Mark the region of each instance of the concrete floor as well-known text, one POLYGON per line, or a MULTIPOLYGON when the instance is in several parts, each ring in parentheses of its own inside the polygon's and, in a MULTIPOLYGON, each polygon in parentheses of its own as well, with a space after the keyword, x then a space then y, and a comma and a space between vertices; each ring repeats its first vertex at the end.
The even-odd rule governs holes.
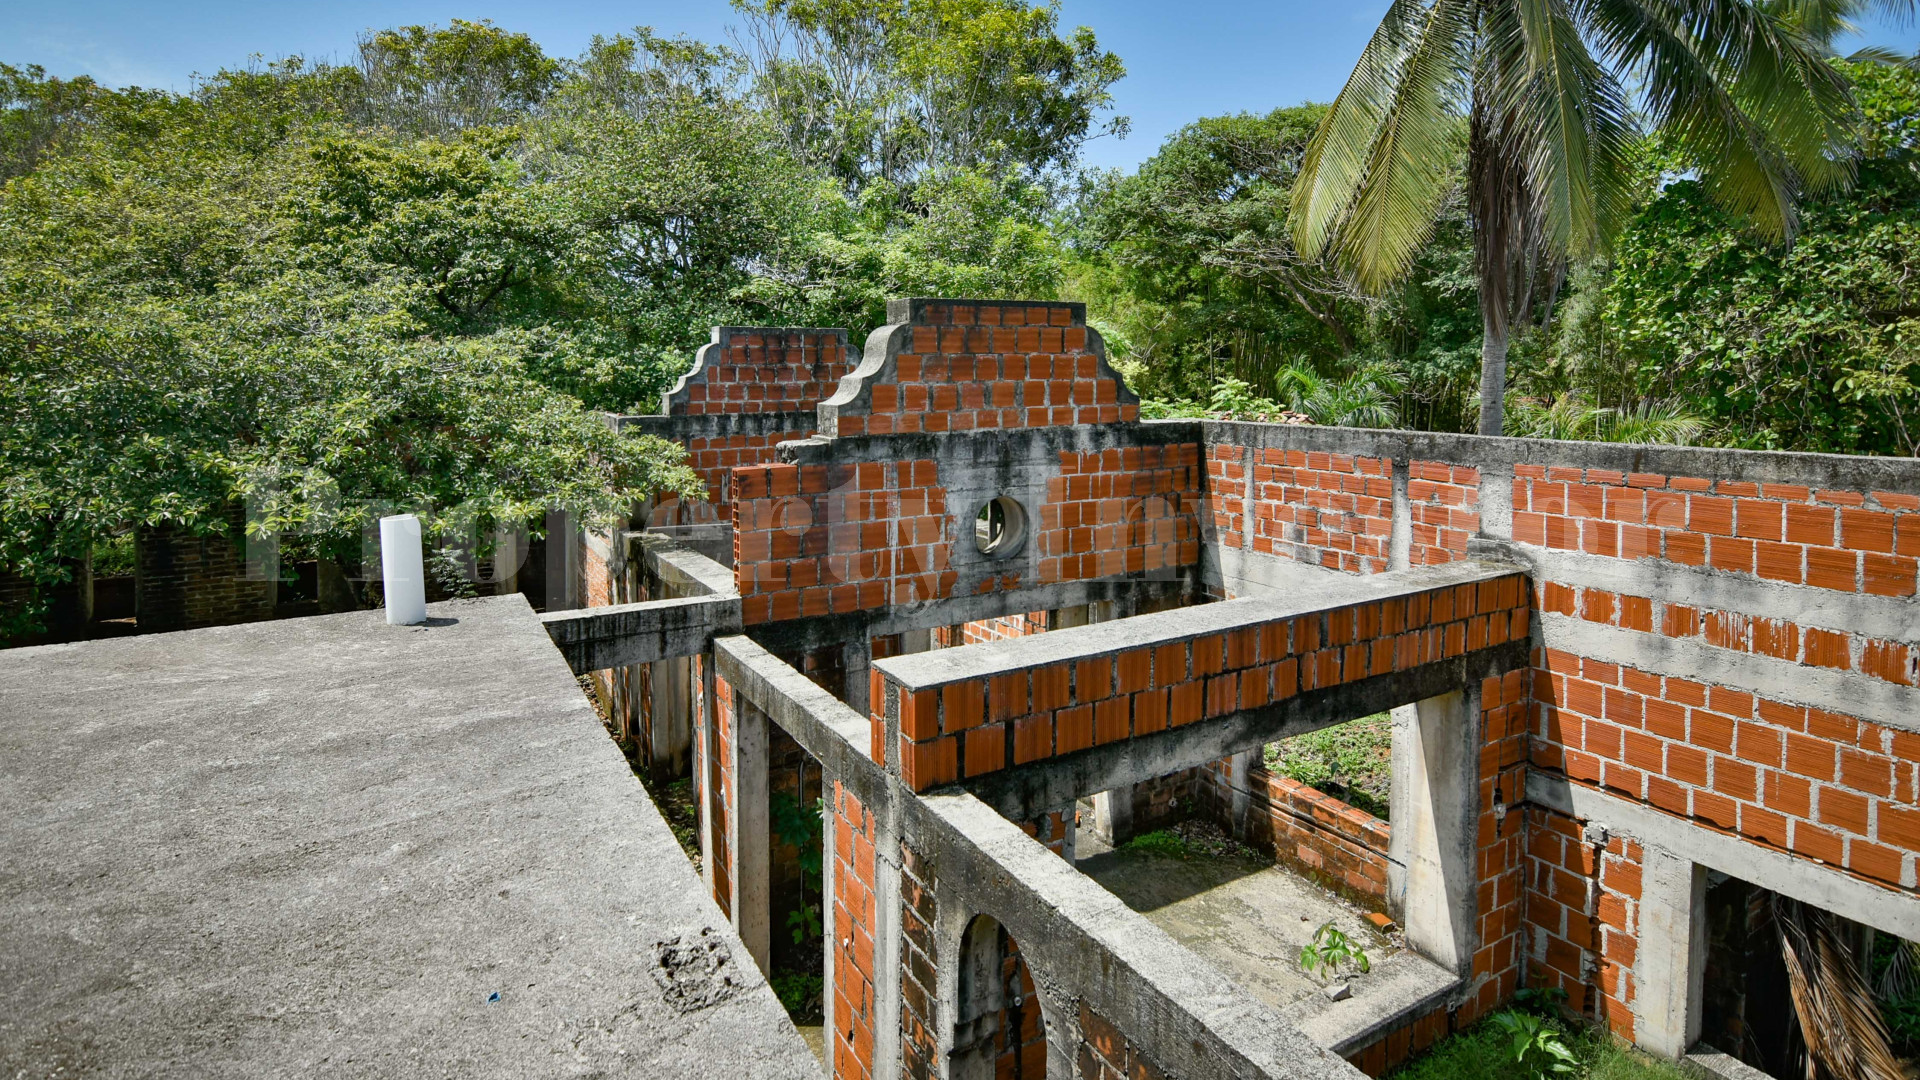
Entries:
MULTIPOLYGON (((1364 918, 1367 912, 1266 860, 1236 856, 1176 856, 1125 849, 1113 850, 1083 829, 1076 837, 1077 868, 1277 1012, 1321 992, 1321 983, 1300 969, 1299 954, 1321 925, 1331 922, 1364 949, 1378 974, 1381 962, 1401 950, 1364 918)), ((1342 975, 1356 997, 1365 996, 1369 975, 1342 975)))

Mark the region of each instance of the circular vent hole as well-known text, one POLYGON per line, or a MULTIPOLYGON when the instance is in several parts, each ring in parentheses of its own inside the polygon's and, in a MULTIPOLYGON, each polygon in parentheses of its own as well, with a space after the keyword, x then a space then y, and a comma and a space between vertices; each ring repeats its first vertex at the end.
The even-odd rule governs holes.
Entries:
POLYGON ((998 496, 982 506, 975 520, 975 543, 980 552, 991 557, 1006 557, 1018 551, 1025 539, 1027 524, 1027 515, 1020 503, 1008 496, 998 496))

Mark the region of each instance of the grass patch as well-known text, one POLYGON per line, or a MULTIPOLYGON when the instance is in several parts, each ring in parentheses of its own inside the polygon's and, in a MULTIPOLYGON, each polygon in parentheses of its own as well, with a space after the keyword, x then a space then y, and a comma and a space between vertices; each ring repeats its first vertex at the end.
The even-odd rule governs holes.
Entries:
MULTIPOLYGON (((1537 1074, 1515 1059, 1510 1038, 1491 1018, 1466 1031, 1443 1041, 1426 1054, 1389 1075, 1395 1080, 1536 1080, 1537 1074)), ((1578 1061, 1574 1072, 1561 1075, 1567 1080, 1682 1080, 1687 1076, 1675 1064, 1660 1061, 1618 1044, 1603 1032, 1575 1029, 1550 1021, 1562 1033, 1565 1043, 1578 1061)))
POLYGON ((1263 761, 1268 771, 1288 777, 1340 799, 1357 808, 1381 818, 1387 818, 1391 776, 1391 719, 1389 713, 1379 713, 1304 735, 1281 740, 1266 747, 1263 761))
MULTIPOLYGON (((1154 854, 1182 859, 1205 858, 1248 859, 1263 860, 1261 855, 1228 835, 1213 821, 1202 818, 1189 818, 1163 829, 1141 834, 1121 845, 1119 851, 1154 854)), ((1262 861, 1271 861, 1270 856, 1262 861)))
POLYGON ((1186 859, 1190 853, 1189 848, 1185 840, 1172 830, 1157 830, 1134 837, 1122 845, 1122 850, 1137 853, 1158 854, 1182 859, 1186 859))

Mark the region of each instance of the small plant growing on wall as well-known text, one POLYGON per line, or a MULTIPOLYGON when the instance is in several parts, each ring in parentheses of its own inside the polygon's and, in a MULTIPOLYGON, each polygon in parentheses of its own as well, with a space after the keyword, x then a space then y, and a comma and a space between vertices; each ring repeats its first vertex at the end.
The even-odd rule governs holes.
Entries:
POLYGON ((801 904, 788 914, 787 927, 795 945, 805 945, 820 938, 823 932, 821 903, 818 899, 808 900, 809 891, 817 898, 820 894, 823 865, 823 823, 824 799, 805 804, 786 792, 774 792, 769 801, 771 830, 779 841, 796 848, 802 877, 801 904))
POLYGON ((1301 951, 1300 964, 1307 973, 1323 980, 1336 975, 1349 968, 1364 973, 1370 970, 1370 961, 1364 950, 1347 935, 1330 922, 1319 927, 1310 942, 1301 951))

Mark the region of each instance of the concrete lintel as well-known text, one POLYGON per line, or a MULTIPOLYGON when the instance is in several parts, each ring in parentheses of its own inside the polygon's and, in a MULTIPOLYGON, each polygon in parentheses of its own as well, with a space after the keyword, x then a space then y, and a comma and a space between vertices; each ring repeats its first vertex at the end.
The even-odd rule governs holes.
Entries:
POLYGON ((1557 613, 1537 612, 1535 622, 1543 645, 1653 674, 1674 676, 1751 692, 1762 698, 1837 711, 1895 729, 1920 732, 1920 691, 1855 672, 1816 667, 1766 656, 1713 647, 1701 639, 1679 639, 1601 624, 1557 613))
POLYGON ((946 627, 974 621, 1130 599, 1150 601, 1191 595, 1193 584, 1184 573, 1171 579, 1115 578, 1032 587, 1013 591, 984 593, 871 611, 811 617, 753 626, 751 631, 756 640, 783 651, 805 651, 882 636, 946 627))
POLYGON ((1005 769, 963 782, 965 788, 1012 820, 1027 820, 1046 810, 1125 784, 1146 781, 1266 745, 1271 742, 1473 686, 1483 679, 1527 666, 1528 642, 1514 641, 1444 661, 1297 695, 1278 703, 1005 769))
POLYGON ((864 800, 884 780, 879 765, 869 759, 871 728, 868 718, 860 715, 745 635, 717 638, 712 648, 719 675, 731 685, 735 695, 756 705, 823 767, 826 777, 854 784, 866 781, 855 789, 864 800))
MULTIPOLYGON (((1747 482, 1792 484, 1825 489, 1920 493, 1920 459, 1583 442, 1407 431, 1201 420, 1206 443, 1325 452, 1359 456, 1438 461, 1480 467, 1482 476, 1520 464, 1546 464, 1617 471, 1712 478, 1736 477, 1747 482)), ((1161 421, 1146 421, 1141 426, 1151 427, 1161 421)))
POLYGON ((873 665, 907 689, 920 689, 1168 643, 1452 587, 1511 576, 1521 572, 1513 566, 1462 561, 1444 566, 1328 580, 1307 597, 1250 597, 1056 631, 1040 636, 972 645, 877 661, 873 665))
POLYGON ((702 596, 547 613, 539 618, 574 672, 578 674, 704 653, 713 637, 738 632, 742 623, 739 598, 702 596))
POLYGON ((1906 939, 1920 939, 1920 905, 1911 893, 1874 885, 1836 870, 1688 822, 1640 804, 1536 770, 1527 776, 1528 801, 1583 821, 1598 822, 1652 846, 1745 881, 1764 884, 1766 888, 1906 939))
POLYGON ((933 855, 947 880, 966 882, 965 902, 1000 922, 1019 943, 1037 981, 1068 987, 1139 1046, 1147 1047, 1166 1074, 1205 1080, 1245 1077, 1314 1077, 1329 1080, 1362 1076, 1353 1066, 1320 1046, 1139 914, 976 798, 964 794, 916 797, 929 819, 926 839, 938 841, 933 855))
POLYGON ((684 444, 693 438, 712 438, 790 433, 799 438, 815 430, 818 420, 814 410, 787 412, 749 413, 725 413, 694 415, 622 415, 611 418, 617 430, 633 430, 684 444))

